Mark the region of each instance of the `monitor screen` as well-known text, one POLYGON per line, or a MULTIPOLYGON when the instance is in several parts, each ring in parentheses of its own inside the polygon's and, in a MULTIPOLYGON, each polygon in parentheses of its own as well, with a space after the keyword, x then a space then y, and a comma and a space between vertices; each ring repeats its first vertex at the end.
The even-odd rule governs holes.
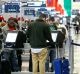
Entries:
POLYGON ((18 34, 13 32, 11 33, 12 32, 8 33, 6 38, 6 42, 16 42, 17 35, 18 34))
POLYGON ((56 42, 57 36, 58 33, 54 32, 56 33, 51 33, 53 41, 56 42))

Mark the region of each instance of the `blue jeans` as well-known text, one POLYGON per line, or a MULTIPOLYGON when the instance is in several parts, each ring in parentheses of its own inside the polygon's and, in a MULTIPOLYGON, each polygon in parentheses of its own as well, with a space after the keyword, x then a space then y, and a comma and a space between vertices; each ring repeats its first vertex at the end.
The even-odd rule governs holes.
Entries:
POLYGON ((18 62, 16 52, 15 50, 4 50, 3 52, 2 50, 1 60, 3 61, 7 61, 5 60, 10 61, 11 66, 11 70, 14 72, 18 71, 19 67, 18 66, 18 62))
POLYGON ((18 62, 17 55, 15 50, 12 50, 10 54, 11 56, 10 55, 10 60, 12 65, 12 69, 14 70, 11 71, 18 71, 19 69, 18 62))
POLYGON ((54 71, 52 62, 56 57, 56 52, 55 48, 49 48, 48 51, 47 57, 45 65, 45 71, 48 72, 49 72, 49 64, 51 61, 51 71, 53 72, 54 71))

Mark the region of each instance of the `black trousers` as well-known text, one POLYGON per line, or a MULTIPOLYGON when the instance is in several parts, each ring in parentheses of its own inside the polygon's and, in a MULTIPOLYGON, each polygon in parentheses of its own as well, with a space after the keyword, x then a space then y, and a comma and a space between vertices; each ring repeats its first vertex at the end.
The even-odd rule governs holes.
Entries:
POLYGON ((18 49, 16 52, 17 52, 17 56, 18 60, 19 71, 23 70, 22 69, 22 59, 21 54, 22 56, 23 51, 18 49))

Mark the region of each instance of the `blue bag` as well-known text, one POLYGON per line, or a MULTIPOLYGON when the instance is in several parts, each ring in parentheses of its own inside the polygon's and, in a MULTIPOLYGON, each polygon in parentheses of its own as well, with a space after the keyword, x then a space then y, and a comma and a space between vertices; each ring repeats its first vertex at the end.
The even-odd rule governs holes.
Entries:
POLYGON ((53 68, 55 72, 55 74, 69 74, 69 70, 70 72, 69 67, 69 63, 68 59, 62 58, 58 58, 54 60, 53 61, 52 63, 54 67, 53 68))
POLYGON ((62 72, 61 68, 62 64, 62 60, 60 59, 56 59, 54 60, 53 60, 52 64, 53 64, 55 72, 55 74, 61 74, 61 70, 62 72))

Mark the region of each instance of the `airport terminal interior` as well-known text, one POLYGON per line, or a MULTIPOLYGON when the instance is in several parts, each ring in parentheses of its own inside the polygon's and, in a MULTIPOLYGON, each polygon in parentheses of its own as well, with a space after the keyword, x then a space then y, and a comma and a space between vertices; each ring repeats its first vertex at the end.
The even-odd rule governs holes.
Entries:
MULTIPOLYGON (((36 19, 40 18, 40 15, 45 14, 46 16, 45 24, 46 23, 49 25, 53 25, 54 23, 57 28, 57 29, 50 28, 51 30, 51 35, 54 42, 55 40, 55 54, 53 53, 55 55, 50 55, 51 53, 49 54, 48 58, 47 56, 49 62, 47 65, 49 64, 49 69, 44 71, 46 72, 45 74, 80 74, 80 0, 0 0, 0 74, 33 74, 32 67, 33 69, 32 60, 32 56, 31 51, 36 48, 32 48, 29 41, 28 40, 27 35, 27 31, 29 27, 29 25, 36 22, 36 19), (53 63, 55 65, 52 65, 51 60, 51 58, 52 56, 55 57, 53 61, 54 62, 55 59, 61 59, 63 63, 64 58, 65 59, 67 59, 68 65, 67 69, 63 68, 66 70, 63 71, 62 70, 62 66, 60 67, 61 69, 59 67, 59 63, 53 63), (8 68, 9 68, 8 66, 4 67, 2 67, 6 65, 4 61, 5 61, 5 59, 9 61, 10 66, 11 73, 7 73, 6 70, 4 70, 8 68), (57 40, 61 40, 62 37, 62 47, 58 46, 57 40), (59 32, 60 32, 62 36, 61 37, 57 37, 59 32), (19 68, 17 69, 16 61, 18 62, 19 68), (19 36, 19 31, 21 31, 22 35, 19 36), (12 52, 14 52, 15 49, 16 51, 16 55, 12 52), (9 25, 12 24, 13 24, 14 28, 11 26, 9 25), (15 58, 10 58, 13 57, 17 57, 17 59, 15 58), (60 71, 58 70, 61 70, 61 73, 58 72, 60 71), (16 69, 13 68, 16 67, 16 69), (15 30, 17 31, 12 31, 15 30), (22 40, 24 41, 19 41, 22 40), (3 71, 4 73, 1 72, 3 71), (52 24, 51 22, 52 20, 52 24), (19 42, 16 42, 17 41, 19 42), (55 67, 52 67, 53 66, 55 67)), ((48 50, 52 50, 49 46, 48 46, 48 50)), ((47 66, 45 66, 45 69, 47 69, 47 66)), ((65 65, 67 63, 62 64, 65 65)), ((33 40, 35 40, 34 38, 33 40)), ((38 74, 40 74, 39 72, 38 74)), ((33 34, 34 36, 34 33, 33 34)))

